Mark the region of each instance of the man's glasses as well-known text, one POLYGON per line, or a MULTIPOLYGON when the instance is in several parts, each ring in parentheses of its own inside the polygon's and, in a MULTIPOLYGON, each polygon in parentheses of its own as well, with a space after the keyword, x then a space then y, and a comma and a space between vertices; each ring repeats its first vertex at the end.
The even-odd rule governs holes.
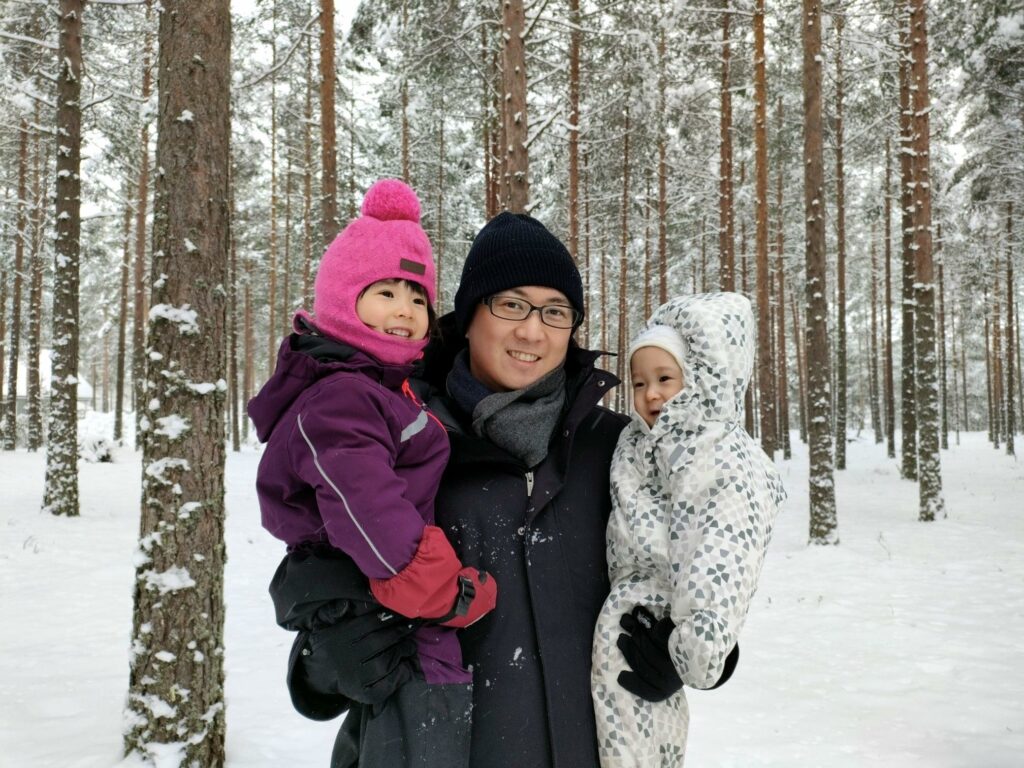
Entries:
POLYGON ((525 321, 533 311, 537 311, 542 323, 551 327, 561 329, 572 329, 578 324, 581 318, 581 313, 571 306, 558 304, 553 304, 538 306, 515 296, 495 295, 484 299, 482 303, 487 305, 492 315, 502 319, 517 321, 525 321))

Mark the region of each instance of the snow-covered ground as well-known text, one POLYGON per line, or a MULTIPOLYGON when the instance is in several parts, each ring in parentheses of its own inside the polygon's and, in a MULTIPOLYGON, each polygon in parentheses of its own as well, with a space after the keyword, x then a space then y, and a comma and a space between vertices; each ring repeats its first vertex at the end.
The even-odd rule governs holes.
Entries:
MULTIPOLYGON (((757 596, 741 640, 742 660, 733 681, 718 691, 689 693, 692 720, 687 764, 697 768, 767 766, 1010 768, 1024 762, 1024 466, 987 446, 983 434, 972 434, 942 456, 948 518, 928 525, 916 521, 917 486, 900 479, 895 465, 867 436, 850 444, 847 470, 837 474, 841 545, 808 548, 806 452, 797 442, 794 460, 781 463, 791 498, 777 526, 757 596)), ((132 578, 131 556, 137 535, 140 463, 133 451, 119 448, 112 464, 81 463, 82 517, 60 520, 40 513, 44 465, 43 454, 0 453, 0 764, 14 768, 107 768, 120 762, 121 714, 127 684, 132 578)), ((229 767, 326 766, 336 724, 307 722, 292 712, 282 680, 290 636, 275 626, 266 586, 281 554, 281 546, 260 529, 253 483, 259 453, 249 449, 228 459, 226 682, 229 767)))

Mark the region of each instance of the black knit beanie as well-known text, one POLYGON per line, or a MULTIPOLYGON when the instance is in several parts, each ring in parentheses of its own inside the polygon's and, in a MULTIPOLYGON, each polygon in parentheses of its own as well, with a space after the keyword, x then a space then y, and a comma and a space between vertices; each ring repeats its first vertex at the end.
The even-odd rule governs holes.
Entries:
POLYGON ((476 306, 483 299, 501 291, 521 286, 542 286, 561 291, 582 315, 585 311, 582 280, 568 249, 538 221, 528 215, 503 212, 490 220, 480 231, 475 238, 465 262, 458 290, 453 301, 460 332, 465 333, 472 319, 476 306))

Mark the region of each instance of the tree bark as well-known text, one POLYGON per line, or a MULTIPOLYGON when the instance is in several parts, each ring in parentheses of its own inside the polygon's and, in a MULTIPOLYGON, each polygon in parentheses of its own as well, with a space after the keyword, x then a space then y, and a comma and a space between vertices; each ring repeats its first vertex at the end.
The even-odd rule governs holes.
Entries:
POLYGON ((569 53, 569 97, 568 188, 569 251, 575 261, 579 261, 579 143, 580 101, 580 54, 582 34, 579 0, 568 0, 570 30, 569 53))
POLYGON ((872 224, 870 249, 871 259, 870 336, 868 347, 870 357, 869 372, 870 406, 872 427, 876 444, 882 443, 884 439, 884 430, 881 418, 880 395, 878 364, 878 293, 877 286, 878 280, 877 247, 874 223, 872 224))
POLYGON ((844 17, 839 13, 835 15, 836 43, 836 115, 835 119, 836 165, 837 294, 836 359, 835 426, 836 430, 835 459, 836 469, 842 470, 846 468, 847 413, 847 376, 846 264, 845 187, 843 120, 844 79, 842 54, 844 17))
POLYGON ((808 440, 806 372, 806 352, 801 331, 796 301, 792 291, 790 293, 793 338, 797 361, 799 409, 800 440, 806 444, 808 440))
MULTIPOLYGON (((722 0, 722 53, 720 95, 720 147, 719 170, 719 284, 722 291, 735 291, 735 268, 732 166, 733 162, 732 141, 732 111, 730 70, 731 66, 730 31, 731 15, 730 0, 722 0)), ((763 92, 761 101, 755 100, 756 106, 760 107, 758 129, 764 129, 763 92)), ((759 61, 755 45, 755 69, 759 61)), ((755 40, 758 15, 755 10, 755 40)), ((763 49, 763 16, 762 12, 762 45, 763 49)), ((758 81, 755 76, 755 89, 758 81)), ((760 60, 763 67, 763 55, 760 60)))
POLYGON ((19 122, 18 137, 18 158, 17 209, 14 238, 15 242, 14 255, 12 297, 7 355, 8 375, 8 391, 4 411, 2 435, 2 450, 14 450, 16 446, 17 420, 17 373, 20 350, 22 311, 22 297, 27 221, 27 206, 29 128, 27 120, 23 119, 19 122))
MULTIPOLYGON (((628 244, 630 236, 629 227, 630 181, 630 137, 631 127, 629 106, 625 110, 623 144, 622 181, 620 220, 620 260, 618 305, 617 374, 620 381, 626 381, 629 374, 628 362, 625 358, 629 343, 628 302, 628 244)), ((624 387, 620 387, 617 398, 620 402, 621 411, 624 387)))
POLYGON ((892 263, 891 198, 892 181, 891 142, 887 136, 885 143, 885 187, 883 195, 884 205, 884 332, 884 374, 885 427, 888 459, 896 459, 895 441, 895 403, 894 380, 892 297, 892 284, 891 267, 892 263))
POLYGON ((803 26, 804 182, 806 262, 806 313, 808 396, 808 430, 810 463, 809 486, 810 518, 809 530, 811 543, 826 545, 838 543, 834 480, 830 385, 831 379, 827 321, 827 269, 825 229, 822 101, 821 0, 803 0, 803 26))
POLYGON ((332 242, 339 230, 337 203, 337 165, 335 99, 335 38, 334 25, 335 7, 334 0, 321 0, 320 82, 321 130, 321 226, 324 248, 332 242))
POLYGON ((666 37, 664 26, 659 31, 658 53, 659 61, 658 86, 658 215, 658 253, 659 275, 659 306, 668 300, 667 212, 667 178, 668 174, 667 159, 667 130, 666 126, 667 112, 667 74, 666 37))
MULTIPOLYGON (((44 443, 42 396, 40 377, 41 336, 43 312, 43 285, 44 279, 43 246, 45 218, 45 196, 41 171, 43 151, 38 131, 33 138, 33 149, 31 238, 28 258, 29 272, 26 366, 28 409, 27 449, 36 452, 44 443)), ((40 122, 38 104, 36 122, 40 122)))
POLYGON ((131 229, 132 207, 126 202, 124 211, 123 230, 123 244, 119 296, 119 314, 117 348, 115 367, 114 442, 121 443, 123 436, 123 417, 127 350, 126 345, 127 340, 129 277, 131 268, 131 229))
POLYGON ((231 19, 228 0, 164 0, 159 27, 159 114, 153 244, 153 305, 150 332, 153 377, 143 453, 143 492, 136 574, 125 753, 141 761, 220 768, 224 763, 223 626, 225 407, 226 312, 229 251, 229 176, 231 19))
POLYGON ((902 257, 902 327, 901 350, 902 359, 901 376, 901 418, 902 440, 901 444, 902 474, 905 479, 917 480, 917 435, 915 373, 915 326, 914 281, 915 265, 913 249, 913 167, 912 163, 913 135, 911 92, 911 75, 909 63, 909 18, 904 18, 900 33, 899 79, 900 83, 900 138, 902 257))
POLYGON ((915 305, 915 343, 916 415, 918 431, 919 520, 928 522, 945 516, 941 477, 936 346, 934 267, 932 245, 930 153, 930 102, 928 72, 928 43, 926 17, 926 0, 909 0, 911 15, 911 59, 913 127, 913 207, 915 271, 914 295, 915 305))
POLYGON ((755 0, 753 21, 754 33, 755 186, 758 335, 757 355, 758 387, 760 399, 760 439, 762 448, 771 458, 779 446, 777 423, 777 403, 774 362, 772 351, 770 290, 771 282, 768 254, 768 168, 767 145, 767 110, 764 11, 764 0, 755 0))
POLYGON ((79 515, 77 418, 79 327, 79 277, 81 182, 80 176, 82 47, 83 0, 60 0, 57 102, 55 261, 53 290, 51 387, 43 510, 56 515, 75 516, 79 515))
POLYGON ((502 63, 503 83, 503 117, 505 153, 502 208, 515 213, 525 212, 529 203, 528 150, 527 87, 525 45, 525 14, 523 0, 506 0, 503 5, 502 27, 503 31, 502 63))
MULTIPOLYGON (((140 138, 140 156, 135 226, 135 248, 133 268, 133 312, 132 357, 133 407, 135 415, 135 448, 141 448, 144 440, 144 434, 140 427, 146 411, 147 395, 145 388, 147 362, 146 355, 146 320, 148 313, 145 275, 146 269, 147 216, 149 189, 149 121, 143 123, 140 138)), ((150 5, 147 4, 146 25, 147 29, 144 46, 141 98, 147 102, 151 94, 152 80, 152 36, 149 31, 150 5)))
POLYGON ((1014 333, 1015 319, 1013 257, 1012 249, 1013 239, 1013 201, 1007 203, 1006 226, 1006 240, 1007 244, 1006 263, 1006 386, 1006 453, 1014 457, 1015 453, 1014 435, 1016 428, 1016 419, 1014 397, 1015 361, 1014 357, 1015 349, 1014 333))

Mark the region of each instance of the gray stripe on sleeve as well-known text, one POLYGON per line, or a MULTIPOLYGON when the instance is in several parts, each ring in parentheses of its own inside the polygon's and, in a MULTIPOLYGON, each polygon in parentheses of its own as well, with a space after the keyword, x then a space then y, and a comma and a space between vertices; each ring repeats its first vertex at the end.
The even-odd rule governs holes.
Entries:
POLYGON ((425 410, 421 410, 417 419, 404 428, 400 436, 400 442, 405 442, 413 437, 423 430, 428 424, 429 419, 425 410))

